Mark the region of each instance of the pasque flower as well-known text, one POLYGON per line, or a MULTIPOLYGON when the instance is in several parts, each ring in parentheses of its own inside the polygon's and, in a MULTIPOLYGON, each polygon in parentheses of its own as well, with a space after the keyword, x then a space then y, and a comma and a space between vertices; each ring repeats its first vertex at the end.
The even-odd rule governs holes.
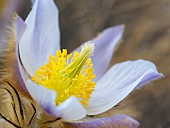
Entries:
POLYGON ((83 118, 87 115, 94 115, 102 113, 112 108, 128 95, 132 90, 152 80, 162 77, 162 74, 158 72, 154 64, 151 62, 144 60, 138 60, 128 61, 114 65, 108 69, 115 46, 121 38, 124 29, 123 25, 109 28, 105 30, 97 37, 81 46, 81 51, 78 47, 76 52, 72 52, 72 54, 68 54, 66 49, 60 50, 60 36, 58 20, 58 12, 57 8, 52 0, 36 0, 31 11, 25 21, 25 23, 19 16, 16 21, 17 47, 18 62, 21 74, 26 86, 26 88, 35 101, 44 108, 44 110, 50 114, 61 117, 66 120, 77 120, 83 118))

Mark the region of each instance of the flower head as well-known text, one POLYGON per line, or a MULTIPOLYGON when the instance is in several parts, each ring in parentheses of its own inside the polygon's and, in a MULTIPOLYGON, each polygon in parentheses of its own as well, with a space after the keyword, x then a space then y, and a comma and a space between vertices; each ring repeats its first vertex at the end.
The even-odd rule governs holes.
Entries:
POLYGON ((67 120, 75 120, 80 119, 88 115, 95 115, 106 111, 112 108, 128 95, 132 90, 152 80, 162 77, 162 74, 158 73, 157 69, 153 63, 144 60, 128 61, 114 65, 107 71, 115 46, 119 41, 123 33, 124 27, 123 25, 112 27, 107 29, 94 39, 89 42, 93 42, 82 45, 81 51, 75 51, 70 54, 68 54, 66 49, 60 50, 60 46, 59 42, 60 38, 58 23, 58 11, 53 1, 54 0, 36 0, 32 10, 24 23, 21 18, 17 17, 17 33, 18 51, 20 59, 19 63, 20 71, 27 89, 32 97, 43 107, 45 111, 52 115, 59 116, 67 120))
POLYGON ((83 45, 80 53, 79 53, 75 51, 73 55, 71 54, 67 54, 67 50, 66 49, 60 50, 57 51, 55 57, 52 55, 49 56, 48 63, 44 64, 44 66, 40 66, 38 70, 36 72, 35 76, 32 76, 32 80, 37 84, 41 85, 51 90, 52 90, 56 91, 57 95, 56 99, 55 104, 58 105, 65 101, 67 99, 72 96, 74 96, 79 99, 79 100, 85 108, 85 106, 87 106, 89 98, 90 98, 91 94, 95 87, 95 82, 92 82, 92 79, 95 78, 95 74, 94 76, 93 71, 92 65, 90 57, 93 52, 94 48, 94 44, 92 44, 88 42, 83 45))

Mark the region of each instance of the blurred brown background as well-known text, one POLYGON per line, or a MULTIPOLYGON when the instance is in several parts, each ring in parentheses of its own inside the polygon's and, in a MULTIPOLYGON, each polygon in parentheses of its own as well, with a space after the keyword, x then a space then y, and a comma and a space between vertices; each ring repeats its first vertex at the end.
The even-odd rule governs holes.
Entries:
MULTIPOLYGON (((141 128, 166 128, 170 127, 170 83, 170 7, 170 1, 166 0, 99 0, 56 0, 56 3, 59 9, 60 17, 61 43, 62 48, 66 48, 70 51, 77 47, 82 43, 93 38, 100 32, 106 28, 115 25, 121 24, 125 24, 126 28, 123 37, 123 41, 118 48, 113 56, 113 60, 111 64, 113 64, 127 60, 139 59, 143 58, 149 60, 153 62, 157 65, 159 71, 163 73, 166 76, 160 80, 155 81, 133 92, 115 108, 106 113, 98 116, 108 116, 119 113, 124 113, 132 116, 137 119, 141 122, 141 128)), ((28 0, 24 0, 18 12, 24 19, 29 12, 31 8, 30 2, 28 0)))

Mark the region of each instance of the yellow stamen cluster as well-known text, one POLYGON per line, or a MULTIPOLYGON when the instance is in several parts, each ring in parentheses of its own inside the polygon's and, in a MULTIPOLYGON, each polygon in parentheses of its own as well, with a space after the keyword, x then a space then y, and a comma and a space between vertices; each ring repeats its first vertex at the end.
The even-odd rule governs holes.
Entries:
POLYGON ((56 105, 58 105, 67 99, 71 96, 74 96, 79 99, 79 100, 85 108, 88 104, 88 101, 91 95, 91 94, 95 87, 95 82, 92 82, 92 79, 96 77, 93 73, 92 63, 90 58, 89 58, 93 52, 94 48, 94 45, 90 43, 87 43, 83 45, 80 53, 78 52, 74 52, 72 56, 72 54, 67 54, 67 50, 66 49, 60 50, 57 51, 55 57, 52 55, 49 56, 48 63, 44 64, 44 65, 39 67, 34 76, 32 76, 32 80, 36 83, 45 87, 52 90, 55 90, 57 94, 56 101, 56 105))

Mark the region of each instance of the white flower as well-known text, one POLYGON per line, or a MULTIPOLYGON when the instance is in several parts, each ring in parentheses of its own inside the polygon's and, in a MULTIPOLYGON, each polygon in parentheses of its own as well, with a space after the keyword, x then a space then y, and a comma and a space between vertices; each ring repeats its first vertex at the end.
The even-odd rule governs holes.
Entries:
POLYGON ((17 36, 18 62, 20 69, 21 74, 26 85, 26 87, 30 94, 45 110, 47 112, 54 115, 59 116, 66 120, 75 120, 80 119, 88 115, 94 115, 99 114, 108 110, 112 108, 128 95, 132 90, 152 80, 162 77, 162 74, 158 73, 158 72, 154 64, 148 61, 142 60, 128 61, 114 65, 107 72, 107 69, 111 60, 115 45, 117 44, 121 37, 124 29, 123 25, 112 27, 107 29, 103 32, 96 38, 90 41, 95 44, 94 55, 91 59, 93 64, 96 84, 94 91, 93 91, 86 107, 81 104, 79 99, 75 95, 71 96, 60 104, 55 106, 55 101, 57 96, 57 92, 46 88, 42 86, 38 85, 29 78, 34 75, 39 66, 44 65, 47 61, 50 54, 55 55, 55 53, 60 47, 60 34, 58 24, 58 11, 53 1, 54 0, 36 0, 32 10, 28 16, 24 23, 21 18, 18 17, 16 22, 17 24, 17 36))

